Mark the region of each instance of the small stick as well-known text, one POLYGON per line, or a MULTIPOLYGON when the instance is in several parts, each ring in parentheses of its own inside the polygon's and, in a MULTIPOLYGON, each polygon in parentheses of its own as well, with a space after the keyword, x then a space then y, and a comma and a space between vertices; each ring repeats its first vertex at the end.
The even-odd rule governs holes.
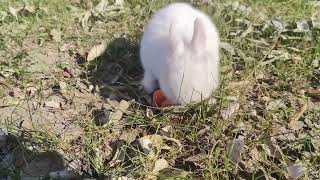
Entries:
POLYGON ((289 123, 289 127, 290 127, 292 128, 297 121, 301 118, 306 110, 307 110, 308 104, 306 101, 305 103, 297 114, 293 117, 289 123))

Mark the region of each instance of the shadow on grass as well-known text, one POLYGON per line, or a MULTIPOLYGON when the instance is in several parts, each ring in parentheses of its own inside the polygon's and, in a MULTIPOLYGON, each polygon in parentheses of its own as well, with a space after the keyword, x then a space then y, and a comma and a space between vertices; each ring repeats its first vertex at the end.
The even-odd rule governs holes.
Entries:
POLYGON ((99 93, 102 97, 118 100, 130 100, 134 99, 139 102, 144 101, 141 100, 142 94, 140 83, 143 74, 143 70, 140 63, 139 58, 139 47, 137 41, 133 40, 133 38, 115 38, 112 42, 108 44, 106 49, 103 55, 95 60, 90 62, 88 66, 87 76, 86 78, 95 86, 99 87, 99 93))
POLYGON ((0 179, 14 179, 35 178, 50 179, 48 175, 58 174, 66 170, 66 164, 62 156, 58 152, 54 151, 49 151, 39 152, 29 148, 27 150, 26 146, 30 147, 39 146, 39 143, 35 142, 31 142, 25 135, 29 133, 21 133, 20 137, 11 134, 5 135, 1 135, 0 148, 0 179))

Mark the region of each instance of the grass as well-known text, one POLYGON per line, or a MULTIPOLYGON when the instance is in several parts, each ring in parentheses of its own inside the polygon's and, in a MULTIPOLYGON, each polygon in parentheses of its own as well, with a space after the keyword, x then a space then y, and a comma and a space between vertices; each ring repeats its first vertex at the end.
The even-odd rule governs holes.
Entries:
POLYGON ((222 179, 241 178, 246 179, 289 178, 288 169, 300 163, 305 167, 302 179, 315 179, 320 177, 319 172, 320 167, 319 122, 320 113, 319 95, 309 92, 320 88, 319 71, 320 40, 319 31, 311 26, 309 32, 295 32, 296 22, 307 20, 320 9, 303 0, 282 1, 268 0, 264 1, 242 0, 238 4, 219 1, 209 4, 193 0, 194 5, 207 12, 217 24, 223 42, 228 42, 235 51, 221 49, 221 64, 222 82, 221 87, 215 94, 218 103, 210 106, 204 102, 190 107, 161 110, 145 105, 149 97, 141 92, 138 85, 142 72, 139 62, 138 45, 144 26, 155 11, 171 1, 160 0, 150 1, 127 0, 122 6, 110 1, 103 11, 93 10, 100 1, 92 1, 38 0, 26 1, 30 7, 35 7, 34 11, 27 8, 16 15, 8 9, 21 7, 25 4, 21 1, 7 0, 0 4, 0 130, 10 135, 3 148, 0 140, 0 161, 10 164, 0 166, 0 177, 8 176, 17 179, 27 176, 48 176, 50 172, 61 172, 66 169, 57 159, 46 156, 45 152, 51 152, 53 157, 63 156, 65 164, 84 177, 112 177, 125 176, 139 179, 154 178, 165 179, 177 177, 188 179, 222 179), (107 43, 106 52, 99 58, 90 62, 86 61, 87 52, 99 43, 107 43), (288 31, 277 30, 269 20, 279 19, 288 23, 288 31), (159 160, 163 159, 169 164, 155 175, 151 174, 159 160), (118 111, 121 117, 108 124, 109 114, 118 111), (124 108, 126 103, 109 102, 107 97, 130 102, 130 108, 124 108), (140 146, 149 141, 153 147, 147 151, 140 146), (232 144, 241 154, 240 160, 236 151, 232 151, 232 144), (223 114, 233 114, 228 118, 223 118, 223 114), (290 122, 295 126, 292 130, 289 126, 290 122), (232 113, 227 113, 233 109, 237 109, 232 113), (302 108, 307 102, 307 109, 302 108), (40 164, 42 168, 34 168, 40 164), (54 28, 58 35, 52 32, 54 28))

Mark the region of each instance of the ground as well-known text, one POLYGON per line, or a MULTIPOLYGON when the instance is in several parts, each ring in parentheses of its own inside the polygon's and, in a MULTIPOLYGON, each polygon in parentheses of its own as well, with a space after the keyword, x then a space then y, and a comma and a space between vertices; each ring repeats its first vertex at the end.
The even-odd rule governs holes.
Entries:
POLYGON ((23 177, 64 178, 78 178, 82 177, 124 179, 320 179, 320 1, 291 0, 287 1, 269 0, 207 1, 193 0, 192 4, 207 13, 217 25, 221 36, 221 85, 214 95, 216 102, 211 105, 205 102, 189 106, 162 109, 150 107, 150 96, 142 92, 139 83, 143 72, 139 62, 138 45, 145 24, 155 11, 171 1, 165 0, 113 0, 54 0, 3 0, 0 7, 0 179, 19 179, 23 177))

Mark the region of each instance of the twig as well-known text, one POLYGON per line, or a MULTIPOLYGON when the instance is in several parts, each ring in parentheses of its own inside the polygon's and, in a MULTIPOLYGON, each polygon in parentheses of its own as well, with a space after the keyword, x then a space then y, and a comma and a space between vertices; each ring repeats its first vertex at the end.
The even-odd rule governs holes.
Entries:
POLYGON ((308 105, 308 101, 307 103, 306 101, 298 113, 293 117, 289 123, 289 127, 292 128, 298 120, 302 117, 304 113, 307 109, 308 105))
POLYGON ((274 62, 272 61, 268 61, 267 63, 263 63, 267 58, 269 54, 270 54, 272 50, 274 50, 278 42, 281 35, 282 31, 278 31, 277 36, 276 36, 274 41, 272 45, 265 55, 264 55, 262 59, 258 61, 258 64, 253 70, 247 77, 248 78, 252 76, 252 75, 256 70, 256 69, 264 66, 268 64, 274 62))
POLYGON ((261 65, 266 65, 261 63, 264 61, 265 61, 268 56, 271 52, 276 46, 279 39, 281 35, 282 31, 278 31, 277 35, 271 47, 264 56, 259 62, 261 65))

